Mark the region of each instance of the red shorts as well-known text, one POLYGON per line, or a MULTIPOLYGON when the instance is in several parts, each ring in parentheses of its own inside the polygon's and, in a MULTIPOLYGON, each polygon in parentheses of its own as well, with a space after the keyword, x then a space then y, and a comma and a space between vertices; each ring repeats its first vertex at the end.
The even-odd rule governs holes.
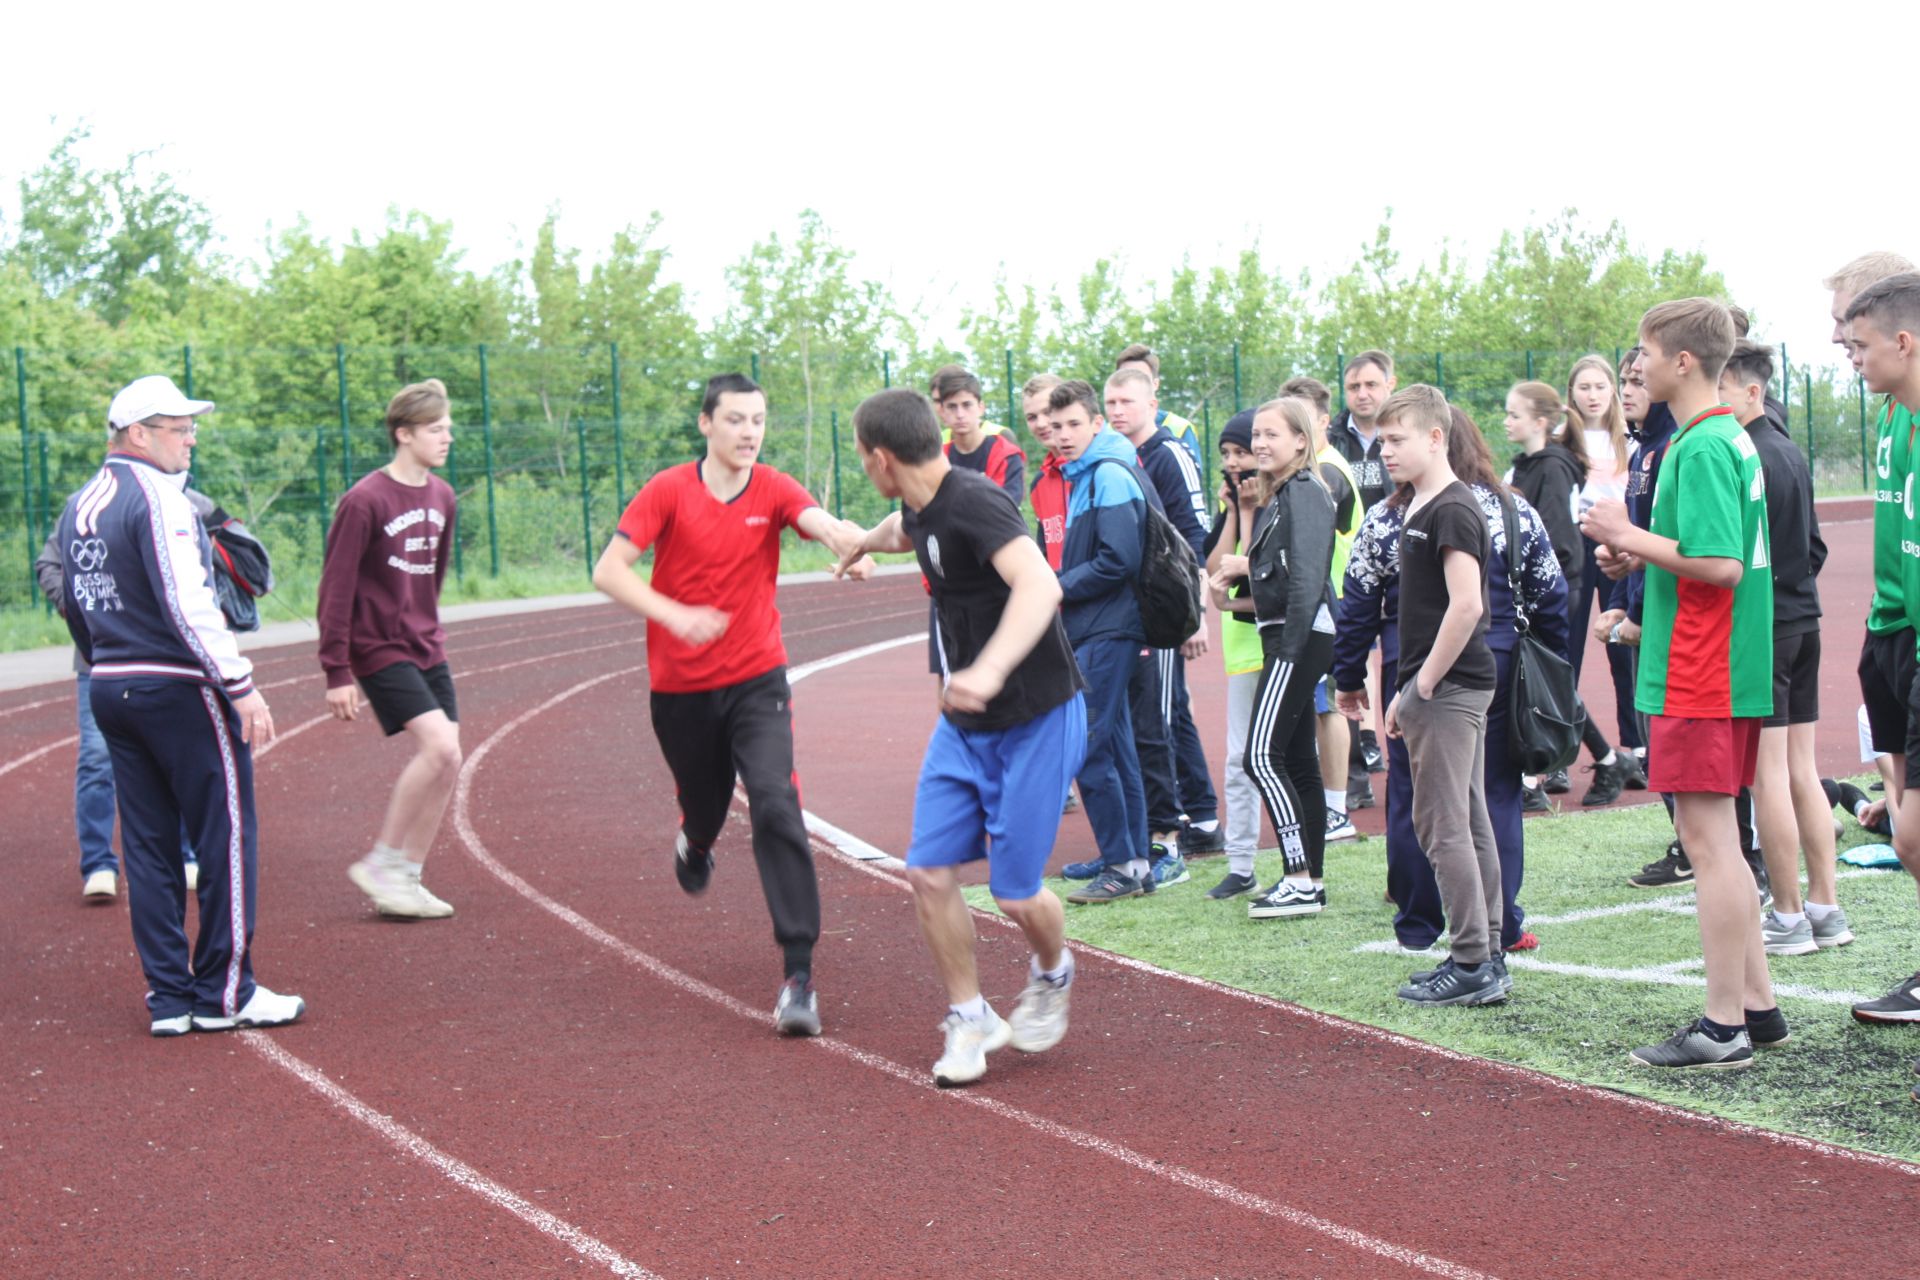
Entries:
POLYGON ((1656 792, 1733 794, 1753 783, 1762 726, 1762 718, 1696 719, 1656 715, 1649 717, 1649 738, 1647 756, 1649 789, 1656 792))

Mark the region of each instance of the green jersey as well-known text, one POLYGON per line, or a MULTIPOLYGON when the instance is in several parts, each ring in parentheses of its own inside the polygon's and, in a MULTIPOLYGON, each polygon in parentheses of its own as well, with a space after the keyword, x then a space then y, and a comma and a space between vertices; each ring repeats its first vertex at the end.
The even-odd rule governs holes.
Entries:
POLYGON ((1746 568, 1737 587, 1729 589, 1678 576, 1651 563, 1645 567, 1645 598, 1636 705, 1645 714, 1704 719, 1765 717, 1773 713, 1773 590, 1763 468, 1757 451, 1727 406, 1715 406, 1678 429, 1666 454, 1652 507, 1650 532, 1676 541, 1681 556, 1737 559, 1746 568))
POLYGON ((1874 586, 1867 621, 1868 630, 1875 634, 1891 633, 1913 625, 1906 608, 1914 586, 1920 584, 1920 579, 1908 577, 1911 554, 1904 548, 1911 544, 1911 464, 1914 424, 1910 411, 1890 400, 1880 417, 1875 458, 1875 474, 1873 554, 1874 586))

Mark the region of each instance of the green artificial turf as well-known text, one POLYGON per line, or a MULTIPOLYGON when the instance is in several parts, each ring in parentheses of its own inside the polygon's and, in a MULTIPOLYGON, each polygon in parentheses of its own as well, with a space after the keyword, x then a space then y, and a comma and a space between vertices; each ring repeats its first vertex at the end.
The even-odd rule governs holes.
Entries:
MULTIPOLYGON (((1792 1042, 1740 1072, 1658 1073, 1627 1064, 1627 1050, 1663 1038, 1702 1011, 1703 988, 1530 970, 1533 961, 1622 970, 1700 959, 1694 915, 1656 909, 1557 924, 1552 917, 1613 904, 1692 901, 1690 889, 1637 890, 1625 878, 1661 853, 1673 834, 1664 810, 1656 804, 1615 811, 1573 812, 1528 821, 1526 878, 1520 897, 1542 946, 1513 957, 1514 996, 1503 1005, 1469 1009, 1413 1007, 1394 995, 1409 971, 1437 961, 1355 949, 1392 939, 1392 905, 1384 901, 1384 842, 1380 837, 1329 846, 1325 863, 1330 905, 1316 917, 1250 921, 1245 898, 1215 903, 1204 894, 1227 871, 1223 858, 1194 860, 1192 880, 1142 898, 1101 906, 1066 906, 1069 937, 1157 965, 1381 1027, 1447 1048, 1774 1129, 1911 1159, 1920 1159, 1920 1109, 1910 1097, 1920 1029, 1857 1024, 1846 1006, 1781 991, 1780 1004, 1792 1027, 1792 1042)), ((1854 873, 1842 862, 1839 897, 1858 939, 1852 945, 1804 957, 1770 957, 1775 985, 1879 997, 1920 965, 1914 882, 1901 870, 1854 873)), ((1262 885, 1280 877, 1280 855, 1267 851, 1257 861, 1262 885)), ((1841 848, 1877 841, 1849 821, 1841 848)), ((973 905, 994 909, 983 886, 967 891, 973 905)), ((1072 884, 1056 880, 1049 885, 1064 897, 1072 884)))

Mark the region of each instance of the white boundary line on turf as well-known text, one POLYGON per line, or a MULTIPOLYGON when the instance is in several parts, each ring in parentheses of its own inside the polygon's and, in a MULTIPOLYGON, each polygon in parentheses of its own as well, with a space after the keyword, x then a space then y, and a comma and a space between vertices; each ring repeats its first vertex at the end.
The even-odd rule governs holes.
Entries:
POLYGON ((616 1275, 637 1280, 662 1280, 659 1276, 627 1258, 597 1238, 533 1204, 357 1098, 319 1070, 275 1044, 271 1037, 258 1031, 242 1031, 238 1038, 274 1065, 296 1076, 328 1101, 379 1134, 403 1152, 427 1164, 464 1189, 512 1215, 616 1275))
MULTIPOLYGON (((1630 1106, 1672 1120, 1759 1139, 1798 1150, 1920 1177, 1920 1163, 1772 1130, 1634 1095, 1557 1077, 1534 1068, 1481 1058, 1380 1028, 1174 970, 1076 941, 1073 945, 1126 968, 1172 980, 1336 1030, 1488 1070, 1600 1102, 1630 1106)), ((823 836, 821 847, 854 868, 909 890, 904 878, 881 869, 876 861, 840 849, 823 836)), ((1018 927, 1001 915, 969 907, 977 918, 1011 930, 1018 927)), ((898 643, 908 643, 918 636, 902 638, 898 643)))
MULTIPOLYGON (((1135 1169, 1233 1205, 1317 1233, 1361 1252, 1451 1280, 1494 1280, 1489 1274, 1387 1241, 1169 1163, 976 1092, 938 1091, 942 1097, 981 1109, 1077 1147, 1112 1158, 1135 1169)), ((625 942, 537 889, 495 859, 473 827, 468 812, 474 773, 490 751, 516 729, 570 698, 627 672, 622 670, 587 679, 551 697, 498 728, 466 757, 451 805, 456 832, 479 864, 521 897, 627 961, 684 992, 700 997, 763 1027, 769 1015, 625 942)), ((919 1090, 937 1090, 927 1071, 914 1070, 830 1036, 810 1038, 809 1045, 871 1068, 919 1090)), ((849 662, 854 653, 873 653, 924 638, 920 633, 834 657, 849 662)), ((798 670, 802 679, 824 665, 810 664, 798 670)))

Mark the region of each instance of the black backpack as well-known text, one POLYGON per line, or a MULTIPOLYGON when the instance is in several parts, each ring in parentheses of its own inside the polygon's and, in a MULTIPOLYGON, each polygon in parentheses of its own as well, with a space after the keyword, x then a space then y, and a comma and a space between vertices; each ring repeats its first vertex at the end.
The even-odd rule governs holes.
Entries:
MULTIPOLYGON (((1140 569, 1133 583, 1148 647, 1168 650, 1179 647, 1199 630, 1205 620, 1200 569, 1191 547, 1161 511, 1149 499, 1146 504, 1140 569)), ((1115 459, 1100 459, 1101 463, 1126 466, 1115 459)), ((1146 495, 1144 477, 1135 477, 1146 495)))
POLYGON ((1513 653, 1508 718, 1510 760, 1525 774, 1543 774, 1568 767, 1578 755, 1585 712, 1570 662, 1533 635, 1522 595, 1517 512, 1510 495, 1503 491, 1498 494, 1502 508, 1509 582, 1518 637, 1513 653))

